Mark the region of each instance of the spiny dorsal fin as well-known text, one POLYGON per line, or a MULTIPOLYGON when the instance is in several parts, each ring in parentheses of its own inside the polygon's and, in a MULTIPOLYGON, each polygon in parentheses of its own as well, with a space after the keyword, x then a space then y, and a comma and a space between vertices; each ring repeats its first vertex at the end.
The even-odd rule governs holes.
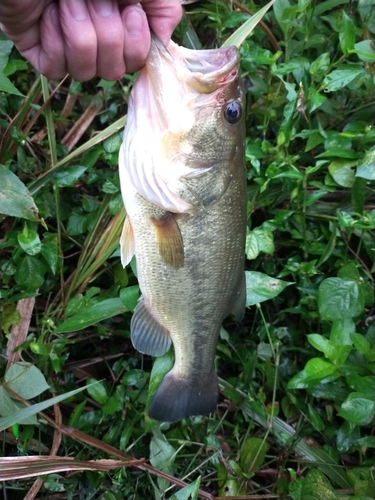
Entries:
POLYGON ((157 321, 150 313, 145 304, 143 299, 141 298, 136 307, 133 314, 130 326, 132 343, 135 349, 144 354, 147 354, 153 356, 161 356, 167 352, 171 344, 171 338, 168 330, 157 322, 157 321))
POLYGON ((176 269, 182 267, 184 263, 184 252, 183 241, 179 226, 178 225, 173 214, 169 212, 167 212, 161 219, 153 218, 151 220, 155 229, 158 245, 159 253, 163 261, 176 269))
POLYGON ((124 268, 128 265, 132 258, 135 252, 134 237, 133 230, 128 216, 126 216, 123 227, 122 232, 120 239, 121 257, 121 262, 124 268))

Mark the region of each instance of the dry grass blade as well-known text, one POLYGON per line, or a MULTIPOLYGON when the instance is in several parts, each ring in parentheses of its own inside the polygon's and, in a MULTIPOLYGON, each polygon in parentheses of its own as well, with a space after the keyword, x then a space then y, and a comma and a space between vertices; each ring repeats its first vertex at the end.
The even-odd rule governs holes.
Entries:
MULTIPOLYGON (((109 455, 121 459, 121 465, 127 465, 136 467, 141 470, 146 471, 152 475, 164 479, 177 486, 183 487, 188 486, 186 482, 159 470, 142 460, 136 460, 131 456, 105 443, 104 442, 77 429, 56 423, 50 416, 41 411, 39 415, 52 425, 52 426, 63 434, 71 438, 94 447, 103 451, 109 455), (122 462, 126 459, 126 463, 122 462)), ((209 500, 214 500, 214 496, 202 490, 198 490, 199 497, 209 500)), ((31 406, 29 402, 16 394, 12 391, 10 391, 13 397, 28 406, 31 406)))
POLYGON ((20 323, 12 327, 9 339, 7 345, 6 355, 7 359, 7 369, 13 364, 19 361, 21 356, 21 351, 15 352, 16 348, 25 342, 27 335, 28 335, 31 318, 35 303, 35 297, 28 298, 19 300, 15 309, 20 313, 20 323))
POLYGON ((78 471, 89 470, 106 471, 121 467, 134 466, 143 463, 144 459, 127 461, 106 459, 84 461, 75 459, 71 457, 60 457, 28 456, 26 457, 10 457, 0 458, 0 481, 4 481, 28 478, 43 475, 67 471, 78 471))
POLYGON ((65 145, 69 153, 81 138, 95 118, 102 106, 101 104, 98 104, 93 101, 79 118, 72 128, 70 129, 62 140, 61 143, 65 145))

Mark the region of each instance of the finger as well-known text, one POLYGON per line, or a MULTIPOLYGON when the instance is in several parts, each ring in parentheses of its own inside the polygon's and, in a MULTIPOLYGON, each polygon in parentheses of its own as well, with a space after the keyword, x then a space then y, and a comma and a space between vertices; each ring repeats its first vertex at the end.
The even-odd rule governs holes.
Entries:
POLYGON ((95 29, 88 10, 85 1, 81 0, 60 0, 59 5, 60 21, 63 34, 66 59, 68 72, 76 79, 80 81, 85 81, 94 77, 97 72, 97 39, 95 29))
POLYGON ((59 22, 57 5, 46 2, 48 4, 43 12, 39 12, 39 16, 34 23, 28 29, 24 29, 25 25, 20 24, 14 27, 13 34, 13 40, 21 54, 41 73, 51 79, 59 79, 65 76, 66 72, 66 64, 62 34, 59 22))
POLYGON ((40 48, 38 56, 38 60, 34 64, 31 57, 29 59, 36 68, 44 75, 51 79, 61 79, 67 74, 67 68, 64 47, 64 41, 59 19, 58 4, 51 4, 45 9, 40 25, 40 48))
POLYGON ((97 55, 97 74, 101 77, 107 80, 116 80, 122 77, 125 72, 124 49, 124 32, 121 15, 118 7, 118 3, 112 0, 88 0, 88 8, 92 22, 96 32, 97 44, 98 48, 97 55))
POLYGON ((147 16, 148 22, 151 29, 160 40, 166 45, 167 45, 175 28, 180 21, 182 16, 182 8, 179 0, 142 0, 142 6, 147 16))
POLYGON ((151 38, 150 32, 146 15, 138 3, 137 5, 129 5, 122 11, 122 16, 124 27, 124 55, 126 66, 126 71, 131 72, 138 71, 144 64, 150 48, 151 38))

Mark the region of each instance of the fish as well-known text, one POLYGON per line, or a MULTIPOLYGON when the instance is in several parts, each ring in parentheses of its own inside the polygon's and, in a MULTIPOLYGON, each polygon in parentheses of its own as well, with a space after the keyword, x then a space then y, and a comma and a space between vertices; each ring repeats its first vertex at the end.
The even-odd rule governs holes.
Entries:
POLYGON ((174 364, 157 389, 148 408, 149 417, 160 421, 175 422, 189 416, 208 414, 215 410, 219 398, 218 377, 215 368, 215 352, 223 320, 232 313, 239 322, 244 315, 246 290, 244 273, 246 222, 246 173, 244 153, 245 133, 245 92, 239 69, 240 57, 237 47, 197 50, 184 48, 171 41, 166 47, 153 35, 148 58, 133 87, 128 105, 127 121, 119 156, 119 175, 126 216, 120 241, 122 263, 124 267, 136 256, 137 273, 141 294, 130 323, 131 341, 136 350, 146 355, 161 356, 174 344, 174 364))

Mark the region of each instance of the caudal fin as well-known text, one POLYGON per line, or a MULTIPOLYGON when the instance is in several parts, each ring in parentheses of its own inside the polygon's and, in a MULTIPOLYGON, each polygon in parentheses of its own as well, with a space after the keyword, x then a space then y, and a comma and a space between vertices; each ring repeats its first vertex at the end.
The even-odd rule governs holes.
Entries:
POLYGON ((188 416, 199 415, 205 415, 213 411, 217 405, 219 393, 217 375, 214 370, 207 376, 201 379, 192 381, 177 377, 172 370, 164 378, 156 392, 148 410, 148 415, 152 418, 160 421, 171 422, 175 422, 188 416))

